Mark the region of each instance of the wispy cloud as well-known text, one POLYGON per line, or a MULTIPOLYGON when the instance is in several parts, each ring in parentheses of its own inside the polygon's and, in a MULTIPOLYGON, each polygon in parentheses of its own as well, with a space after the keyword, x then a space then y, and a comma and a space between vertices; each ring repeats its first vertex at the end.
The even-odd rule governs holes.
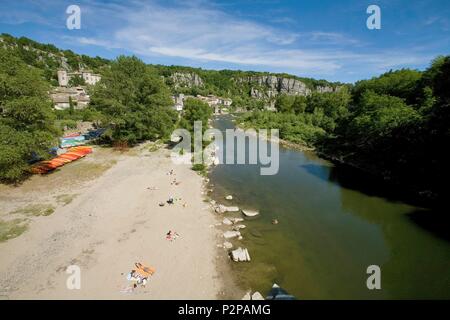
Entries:
MULTIPOLYGON (((97 47, 134 53, 150 60, 156 57, 163 58, 167 61, 181 61, 198 65, 204 62, 229 68, 254 68, 260 70, 287 72, 308 76, 337 78, 342 73, 348 74, 363 69, 365 74, 387 71, 385 69, 419 65, 428 62, 433 56, 426 50, 412 50, 406 46, 396 48, 371 45, 370 38, 359 39, 356 34, 349 34, 335 30, 305 29, 289 18, 277 16, 263 20, 250 15, 232 14, 221 5, 200 0, 185 2, 178 1, 167 3, 163 3, 156 0, 142 1, 136 0, 125 3, 120 1, 80 0, 82 11, 82 30, 78 32, 64 32, 61 37, 65 44, 89 47, 97 47)), ((0 13, 1 22, 15 20, 19 23, 30 21, 40 24, 47 23, 40 12, 22 10, 21 15, 7 19, 0 13)), ((51 2, 62 12, 57 18, 59 24, 64 25, 64 7, 55 2, 51 2)), ((430 24, 438 23, 439 19, 432 17, 425 23, 430 24)))

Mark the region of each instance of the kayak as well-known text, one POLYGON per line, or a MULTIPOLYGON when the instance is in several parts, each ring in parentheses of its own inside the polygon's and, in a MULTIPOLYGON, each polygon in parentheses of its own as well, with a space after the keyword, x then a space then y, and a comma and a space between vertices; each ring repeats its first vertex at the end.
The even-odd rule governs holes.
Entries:
POLYGON ((68 135, 63 136, 63 138, 71 138, 76 137, 82 135, 79 133, 72 133, 70 134, 66 134, 68 135))
POLYGON ((92 153, 92 147, 88 147, 84 146, 82 147, 78 147, 70 148, 67 152, 56 157, 52 159, 39 162, 33 165, 30 169, 31 172, 37 174, 42 174, 47 173, 54 170, 59 167, 76 160, 85 157, 87 154, 92 153))

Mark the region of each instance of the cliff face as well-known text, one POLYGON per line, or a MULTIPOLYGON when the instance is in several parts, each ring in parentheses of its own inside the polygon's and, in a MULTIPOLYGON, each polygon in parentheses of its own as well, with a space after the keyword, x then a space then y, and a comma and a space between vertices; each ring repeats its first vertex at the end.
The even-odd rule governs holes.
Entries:
POLYGON ((267 75, 269 76, 255 76, 237 79, 237 83, 245 83, 250 84, 251 88, 250 92, 252 97, 260 99, 271 98, 276 96, 280 94, 297 95, 301 95, 305 96, 310 94, 311 90, 304 83, 299 80, 267 75))
MULTIPOLYGON (((339 87, 317 84, 315 86, 312 84, 308 84, 298 79, 273 75, 257 75, 253 76, 248 76, 232 78, 236 89, 242 94, 249 94, 253 98, 266 101, 272 106, 277 96, 281 94, 292 95, 307 96, 314 92, 324 93, 327 92, 334 92, 340 89, 339 87)), ((204 82, 198 74, 194 72, 175 72, 169 77, 174 88, 183 88, 204 87, 204 82)))
POLYGON ((200 87, 204 84, 202 80, 198 75, 198 74, 192 72, 190 73, 186 73, 176 72, 170 76, 170 78, 174 84, 175 89, 176 88, 181 87, 200 87))

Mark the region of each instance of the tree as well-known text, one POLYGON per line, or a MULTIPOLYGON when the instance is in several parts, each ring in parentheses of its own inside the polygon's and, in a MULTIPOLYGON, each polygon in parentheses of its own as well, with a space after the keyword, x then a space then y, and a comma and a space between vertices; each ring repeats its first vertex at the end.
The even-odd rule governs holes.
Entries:
POLYGON ((103 125, 111 128, 105 136, 108 142, 125 141, 131 144, 150 139, 164 138, 169 136, 177 119, 177 113, 171 109, 172 101, 167 87, 158 75, 154 73, 153 69, 146 66, 142 61, 135 57, 120 56, 111 63, 111 68, 105 72, 99 85, 92 90, 92 95, 91 105, 104 116, 103 125))
POLYGON ((49 158, 49 149, 57 144, 57 137, 60 132, 54 125, 54 115, 51 103, 47 95, 48 87, 41 72, 35 68, 28 66, 17 57, 6 50, 0 48, 0 108, 2 112, 0 118, 0 180, 11 182, 21 179, 25 174, 30 162, 36 158, 49 158))
POLYGON ((195 121, 202 121, 202 131, 206 130, 208 125, 208 121, 212 114, 212 109, 207 103, 195 98, 187 98, 184 103, 184 109, 181 123, 179 124, 183 127, 191 131, 193 131, 195 121))
POLYGON ((68 86, 74 87, 78 86, 82 86, 86 85, 86 83, 84 79, 80 76, 79 75, 75 75, 71 77, 68 84, 70 85, 68 86))

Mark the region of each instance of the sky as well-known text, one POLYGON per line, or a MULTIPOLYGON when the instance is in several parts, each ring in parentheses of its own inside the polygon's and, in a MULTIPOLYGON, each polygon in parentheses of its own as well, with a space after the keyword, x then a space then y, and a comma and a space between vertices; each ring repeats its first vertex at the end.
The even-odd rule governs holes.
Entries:
POLYGON ((450 55, 450 0, 423 1, 415 0, 298 0, 294 1, 260 0, 239 1, 235 0, 167 0, 163 1, 153 0, 142 1, 70 0, 0 0, 0 32, 18 36, 25 36, 40 42, 51 43, 62 49, 70 49, 77 53, 112 59, 122 54, 138 56, 147 63, 200 67, 206 69, 223 69, 280 72, 332 81, 352 82, 373 77, 393 69, 408 68, 424 70, 437 55, 450 55), (69 16, 65 11, 69 5, 78 5, 81 10, 81 29, 68 30, 66 21, 69 16), (365 23, 371 14, 366 12, 369 5, 378 5, 381 11, 381 28, 370 30, 365 23))

